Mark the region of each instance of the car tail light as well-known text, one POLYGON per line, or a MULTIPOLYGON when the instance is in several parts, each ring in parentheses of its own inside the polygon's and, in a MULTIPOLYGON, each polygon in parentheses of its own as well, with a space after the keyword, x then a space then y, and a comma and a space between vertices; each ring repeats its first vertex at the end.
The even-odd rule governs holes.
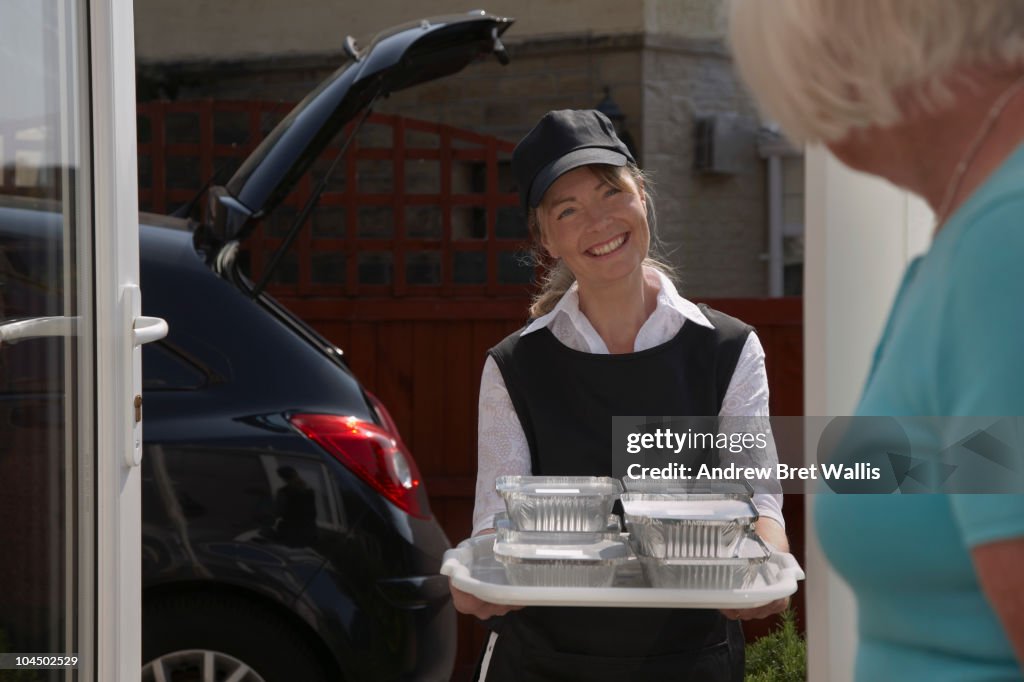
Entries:
POLYGON ((400 440, 378 425, 349 416, 316 414, 295 414, 290 417, 291 423, 306 436, 318 444, 356 475, 401 509, 413 516, 426 519, 430 517, 418 468, 400 440))
POLYGON ((400 443, 405 445, 396 423, 384 404, 376 395, 369 391, 364 389, 367 399, 371 406, 375 411, 384 429, 393 435, 400 443))

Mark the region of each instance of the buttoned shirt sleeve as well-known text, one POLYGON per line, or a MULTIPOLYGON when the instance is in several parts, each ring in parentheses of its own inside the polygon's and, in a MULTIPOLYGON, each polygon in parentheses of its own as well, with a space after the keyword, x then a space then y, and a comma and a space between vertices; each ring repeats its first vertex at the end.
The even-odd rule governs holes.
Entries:
POLYGON ((473 518, 473 536, 492 527, 494 514, 505 510, 504 502, 494 489, 498 477, 504 475, 529 475, 531 471, 531 461, 528 443, 500 371, 494 358, 487 356, 482 374, 479 399, 478 432, 478 465, 473 518))
MULTIPOLYGON (((756 332, 750 332, 745 343, 727 389, 720 412, 724 431, 729 431, 731 424, 735 430, 748 433, 761 432, 770 434, 771 427, 769 419, 769 391, 765 366, 765 353, 756 332)), ((782 512, 783 495, 779 494, 754 493, 753 501, 760 515, 775 520, 784 528, 785 524, 782 512)), ((737 461, 737 465, 753 465, 761 467, 770 467, 774 472, 778 459, 773 439, 768 437, 769 447, 756 453, 757 462, 737 461)), ((722 464, 729 464, 730 453, 722 451, 719 456, 722 464)))

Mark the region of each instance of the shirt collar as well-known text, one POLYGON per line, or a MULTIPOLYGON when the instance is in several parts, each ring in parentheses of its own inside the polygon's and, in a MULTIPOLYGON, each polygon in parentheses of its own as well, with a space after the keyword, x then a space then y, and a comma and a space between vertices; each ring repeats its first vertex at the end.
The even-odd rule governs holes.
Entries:
POLYGON ((579 307, 578 284, 574 281, 567 291, 562 296, 552 310, 531 322, 521 334, 523 336, 546 327, 550 325, 558 315, 563 314, 568 315, 571 320, 575 323, 576 318, 584 315, 579 307))
POLYGON ((680 296, 674 284, 668 277, 658 270, 647 270, 653 271, 659 281, 659 292, 657 298, 657 308, 662 308, 680 315, 684 318, 706 328, 713 329, 714 327, 696 304, 680 296))
MULTIPOLYGON (((680 296, 675 286, 669 278, 660 271, 645 267, 645 273, 653 273, 657 280, 659 287, 654 315, 677 315, 698 325, 713 329, 714 327, 696 304, 680 296)), ((568 315, 571 321, 577 326, 577 319, 584 316, 579 306, 578 284, 574 282, 550 312, 532 321, 520 335, 523 336, 547 327, 561 314, 568 315)))

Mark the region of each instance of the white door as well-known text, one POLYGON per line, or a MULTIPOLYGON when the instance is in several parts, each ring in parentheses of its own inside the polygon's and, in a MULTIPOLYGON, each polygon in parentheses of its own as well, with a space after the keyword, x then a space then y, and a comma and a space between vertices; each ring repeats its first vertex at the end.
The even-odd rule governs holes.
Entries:
POLYGON ((137 343, 159 336, 167 329, 160 321, 138 318, 138 248, 132 14, 131 0, 4 0, 0 5, 0 214, 0 586, 0 668, 35 668, 13 679, 108 681, 140 678, 140 565, 138 444, 141 437, 141 407, 134 404, 140 385, 137 343))
MULTIPOLYGON (((926 249, 933 220, 927 205, 919 198, 880 179, 846 168, 824 148, 817 145, 806 150, 805 199, 806 224, 804 294, 805 403, 818 409, 817 415, 851 415, 869 368, 870 359, 902 273, 911 258, 926 249)), ((807 537, 808 675, 810 681, 846 682, 852 679, 856 644, 856 605, 851 591, 827 563, 814 533, 807 537)), ((813 495, 805 496, 807 527, 813 528, 813 495)), ((813 464, 817 453, 809 448, 807 465, 813 464)), ((808 442, 815 442, 818 437, 808 435, 808 442)))

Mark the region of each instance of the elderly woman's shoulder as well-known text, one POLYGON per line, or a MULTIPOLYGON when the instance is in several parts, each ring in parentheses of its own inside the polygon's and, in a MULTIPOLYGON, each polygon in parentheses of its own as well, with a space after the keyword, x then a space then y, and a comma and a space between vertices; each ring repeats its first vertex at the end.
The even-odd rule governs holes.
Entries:
MULTIPOLYGON (((1009 257, 1013 263, 1018 263, 1024 254, 1024 168, 1022 168, 1021 183, 1015 186, 1002 187, 970 202, 961 209, 962 213, 958 218, 959 226, 952 226, 949 252, 953 259, 975 262, 992 259, 993 264, 1009 257)), ((944 236, 940 230, 937 240, 944 236)))

